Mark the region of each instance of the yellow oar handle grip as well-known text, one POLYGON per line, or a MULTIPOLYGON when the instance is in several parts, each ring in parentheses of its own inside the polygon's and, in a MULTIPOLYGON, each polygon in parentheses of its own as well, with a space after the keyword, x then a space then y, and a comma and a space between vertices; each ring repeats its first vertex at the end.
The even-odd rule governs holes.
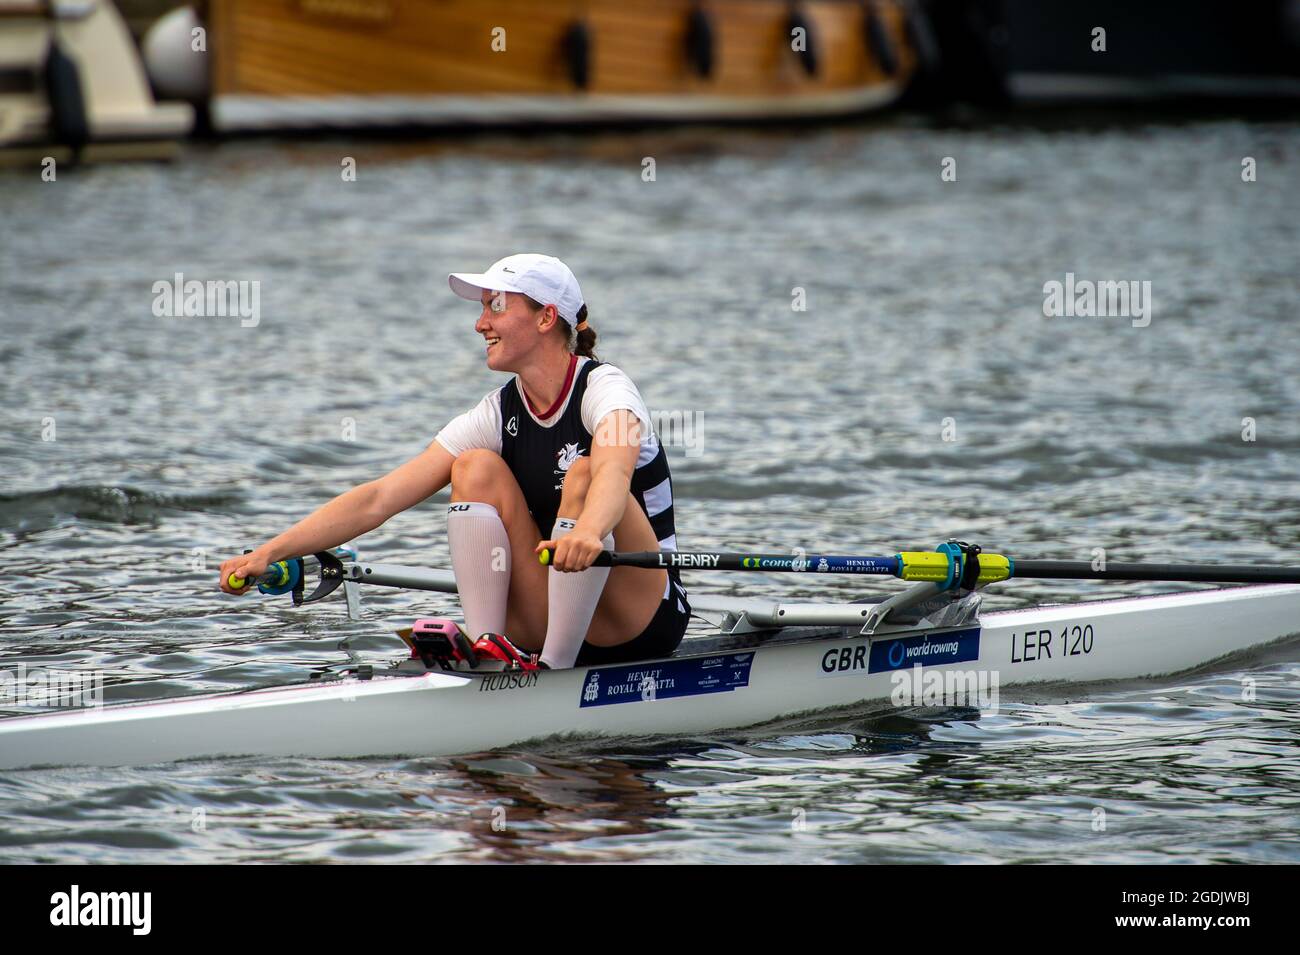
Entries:
POLYGON ((247 586, 248 582, 245 578, 240 577, 233 573, 227 578, 227 582, 232 589, 239 590, 243 589, 247 586))
MULTIPOLYGON (((907 581, 927 581, 941 583, 947 582, 951 572, 949 555, 941 552, 904 552, 899 555, 903 563, 901 578, 907 581)), ((984 584, 1010 579, 1012 575, 1011 561, 1003 555, 982 552, 978 557, 980 566, 979 583, 984 584)))
POLYGON ((908 581, 930 581, 940 583, 946 582, 951 572, 950 558, 947 554, 935 552, 903 552, 898 555, 902 559, 901 579, 908 581))
POLYGON ((984 583, 996 582, 1011 579, 1013 575, 1013 568, 1011 559, 1003 555, 997 554, 979 554, 980 567, 979 582, 984 583))
POLYGON ((552 560, 553 554, 550 548, 543 548, 538 555, 539 563, 545 566, 549 566, 552 560))

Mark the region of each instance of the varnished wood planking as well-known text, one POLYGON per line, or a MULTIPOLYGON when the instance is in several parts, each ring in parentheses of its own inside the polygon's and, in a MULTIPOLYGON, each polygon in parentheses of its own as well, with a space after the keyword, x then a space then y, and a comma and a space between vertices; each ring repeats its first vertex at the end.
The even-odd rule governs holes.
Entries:
MULTIPOLYGON (((593 38, 590 92, 624 94, 705 93, 742 96, 833 90, 886 79, 865 48, 861 4, 824 1, 799 5, 812 28, 820 67, 817 77, 806 76, 790 46, 787 4, 770 0, 714 0, 703 4, 713 19, 715 43, 714 74, 704 81, 689 69, 683 48, 690 0, 644 0, 635 4, 600 1, 539 4, 515 0, 390 0, 391 19, 387 22, 303 13, 296 0, 215 0, 211 3, 216 92, 278 95, 383 94, 574 93, 560 46, 565 30, 582 18, 593 38), (507 53, 491 51, 492 27, 506 29, 507 53)), ((876 6, 895 42, 905 71, 912 62, 902 42, 901 17, 892 3, 876 6)))
MULTIPOLYGON (((660 28, 661 40, 668 40, 656 62, 653 53, 639 37, 630 45, 612 43, 625 32, 608 30, 605 18, 598 12, 588 19, 598 40, 595 45, 596 53, 595 88, 602 88, 606 70, 602 70, 602 62, 611 61, 607 71, 611 79, 609 86, 636 90, 638 83, 618 83, 621 77, 639 72, 645 80, 638 87, 650 91, 660 91, 671 85, 671 60, 676 59, 680 67, 676 72, 683 74, 681 80, 690 81, 684 69, 684 59, 679 52, 684 26, 682 17, 677 24, 660 18, 656 25, 660 28), (650 52, 649 63, 641 58, 650 52), (643 54, 634 59, 633 53, 643 54), (673 45, 678 50, 668 50, 673 45), (603 59, 602 51, 608 51, 603 59)), ((421 88, 421 79, 427 82, 431 74, 440 73, 445 62, 447 43, 408 45, 410 61, 395 67, 392 48, 367 51, 365 45, 355 42, 363 38, 354 34, 351 55, 345 58, 332 58, 330 73, 346 81, 346 74, 355 72, 346 68, 350 63, 362 71, 356 82, 365 81, 364 71, 386 66, 390 72, 399 74, 388 78, 387 91, 421 88), (422 54, 435 53, 436 62, 424 64, 422 54), (402 80, 401 73, 409 73, 413 79, 409 83, 402 80)), ((476 87, 484 83, 506 89, 517 89, 521 65, 520 30, 514 29, 510 53, 504 54, 488 53, 454 59, 448 67, 453 71, 465 71, 477 79, 476 87), (505 68, 491 69, 494 60, 500 60, 505 68)), ((555 53, 564 25, 563 19, 550 24, 551 30, 549 36, 536 29, 525 32, 522 52, 535 54, 532 73, 552 74, 551 82, 565 81, 562 61, 555 53)), ((762 39, 768 40, 773 67, 780 70, 794 61, 783 35, 784 13, 779 4, 769 4, 766 19, 760 22, 765 28, 762 39)), ((827 18, 820 17, 821 22, 813 21, 824 61, 832 63, 846 59, 838 55, 833 43, 828 43, 819 36, 824 30, 833 39, 845 39, 844 31, 834 32, 834 26, 847 26, 843 13, 857 14, 855 10, 840 3, 833 12, 840 15, 831 24, 831 30, 827 32, 827 18)), ((717 86, 725 89, 731 85, 730 78, 745 89, 763 87, 763 78, 752 68, 729 78, 727 70, 726 45, 724 41, 717 86)), ((283 50, 272 51, 275 58, 284 53, 291 56, 308 57, 323 42, 328 42, 328 36, 310 35, 305 31, 294 45, 285 44, 283 50)), ((752 30, 743 34, 735 29, 721 35, 723 41, 730 39, 738 46, 752 30)), ((731 60, 740 62, 756 59, 737 50, 731 60)), ((443 39, 453 35, 456 24, 443 24, 443 39)), ((309 61, 303 73, 310 74, 316 69, 309 61)), ((475 21, 483 34, 483 19, 475 21)), ((833 82, 836 77, 828 72, 827 78, 833 82)), ((501 18, 509 30, 509 20, 501 18)), ((336 32, 332 26, 328 33, 336 32)))

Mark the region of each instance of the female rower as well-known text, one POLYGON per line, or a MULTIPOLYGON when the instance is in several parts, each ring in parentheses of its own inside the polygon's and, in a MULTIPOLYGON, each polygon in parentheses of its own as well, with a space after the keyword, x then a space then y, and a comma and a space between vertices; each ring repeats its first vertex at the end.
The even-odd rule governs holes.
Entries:
POLYGON ((676 571, 591 566, 601 549, 636 551, 675 549, 672 487, 667 459, 637 388, 620 369, 594 359, 595 332, 587 325, 587 310, 576 277, 562 261, 543 254, 516 254, 497 261, 486 273, 448 275, 454 293, 482 304, 475 330, 485 339, 487 367, 515 377, 445 426, 424 452, 383 477, 347 491, 260 548, 221 564, 221 588, 230 594, 229 576, 254 579, 276 560, 321 551, 352 540, 451 484, 447 523, 449 545, 466 624, 477 651, 523 667, 562 668, 669 656, 684 635, 690 608, 676 571), (543 547, 554 553, 548 569, 537 560, 543 547))

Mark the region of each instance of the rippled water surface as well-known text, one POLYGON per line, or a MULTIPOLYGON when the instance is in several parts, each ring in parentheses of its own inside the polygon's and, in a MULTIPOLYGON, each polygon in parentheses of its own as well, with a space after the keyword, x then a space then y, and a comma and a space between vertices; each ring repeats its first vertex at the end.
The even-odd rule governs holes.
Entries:
MULTIPOLYGON (((1022 556, 1089 557, 1295 562, 1300 512, 1299 126, 1273 120, 935 128, 899 120, 819 131, 694 131, 424 144, 243 142, 190 150, 180 164, 65 171, 53 185, 10 170, 0 177, 0 664, 103 670, 110 699, 139 699, 301 678, 312 667, 393 656, 392 627, 456 606, 443 596, 367 592, 367 621, 348 622, 338 601, 299 612, 280 600, 222 597, 207 566, 273 535, 320 503, 418 453, 442 424, 496 385, 472 328, 477 310, 446 290, 448 270, 478 270, 511 250, 553 251, 580 275, 605 357, 629 371, 654 409, 697 414, 696 446, 671 449, 682 547, 875 553, 966 536, 1022 556), (1043 283, 1077 277, 1151 281, 1154 312, 1146 328, 1123 318, 1043 318, 1043 283), (261 281, 261 320, 155 318, 152 284, 180 272, 187 278, 261 281), (357 182, 340 181, 341 157, 357 158, 357 182), (1257 159, 1258 182, 1241 182, 1241 157, 1257 159), (939 181, 945 156, 957 159, 957 182, 939 181)), ((1005 699, 997 716, 968 711, 842 712, 753 734, 587 743, 449 759, 365 760, 240 759, 124 769, 60 769, 0 774, 0 859, 11 861, 1253 861, 1300 862, 1300 649, 1289 644, 1179 678, 1005 699)), ((361 540, 363 554, 394 563, 447 565, 439 495, 361 540)), ((846 599, 863 592, 853 581, 694 575, 693 590, 846 599)), ((1100 585, 1067 582, 1007 584, 988 606, 1097 597, 1100 585)), ((1169 585, 1107 586, 1106 594, 1174 589, 1169 585)))

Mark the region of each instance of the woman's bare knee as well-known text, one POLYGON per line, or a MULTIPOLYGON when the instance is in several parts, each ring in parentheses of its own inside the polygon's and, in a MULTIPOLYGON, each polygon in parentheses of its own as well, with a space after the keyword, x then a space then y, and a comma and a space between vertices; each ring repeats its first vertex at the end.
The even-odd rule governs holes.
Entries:
POLYGON ((472 449, 457 456, 451 468, 451 498, 452 502, 477 501, 495 504, 501 485, 502 474, 509 475, 509 468, 497 453, 485 449, 472 449))

